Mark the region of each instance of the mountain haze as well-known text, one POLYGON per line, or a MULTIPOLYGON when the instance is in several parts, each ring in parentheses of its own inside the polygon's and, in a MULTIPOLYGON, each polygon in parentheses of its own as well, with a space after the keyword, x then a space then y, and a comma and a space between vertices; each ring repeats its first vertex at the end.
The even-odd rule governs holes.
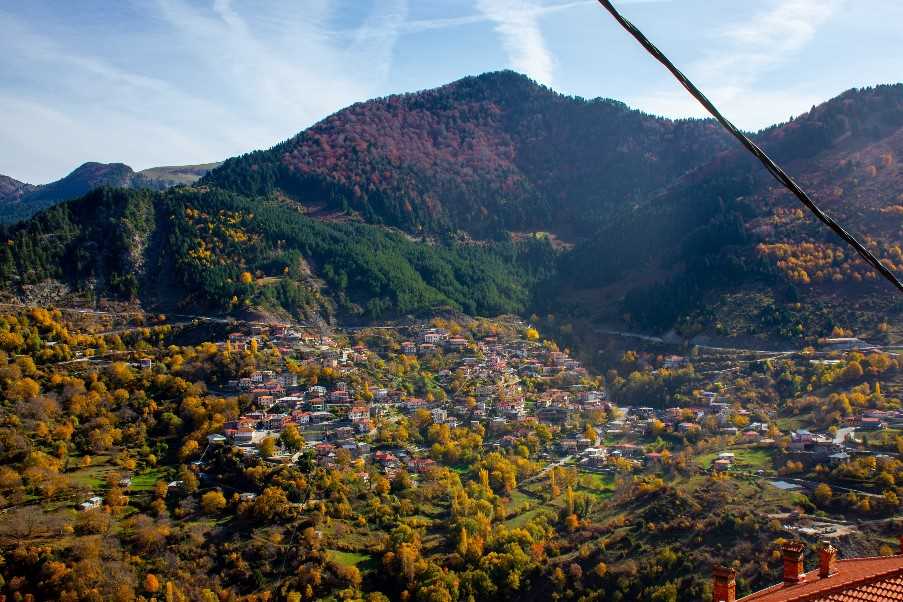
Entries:
POLYGON ((146 188, 159 190, 176 185, 193 183, 219 163, 199 165, 153 168, 137 172, 127 165, 120 163, 105 163, 89 162, 83 164, 62 179, 43 185, 36 186, 19 182, 9 177, 0 175, 0 222, 15 222, 26 218, 43 209, 59 202, 79 197, 96 188, 106 186, 128 188, 146 188))

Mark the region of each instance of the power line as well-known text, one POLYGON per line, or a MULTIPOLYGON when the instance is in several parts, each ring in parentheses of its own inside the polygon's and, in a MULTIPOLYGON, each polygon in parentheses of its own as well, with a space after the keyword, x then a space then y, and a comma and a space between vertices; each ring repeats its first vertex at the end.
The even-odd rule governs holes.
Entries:
POLYGON ((899 290, 903 292, 903 283, 862 244, 838 223, 820 209, 804 190, 757 145, 721 114, 710 100, 634 25, 619 13, 609 0, 597 0, 607 10, 624 29, 629 33, 656 59, 663 64, 693 97, 729 132, 751 153, 759 160, 766 169, 821 221, 825 224, 849 245, 853 247, 860 256, 899 290))

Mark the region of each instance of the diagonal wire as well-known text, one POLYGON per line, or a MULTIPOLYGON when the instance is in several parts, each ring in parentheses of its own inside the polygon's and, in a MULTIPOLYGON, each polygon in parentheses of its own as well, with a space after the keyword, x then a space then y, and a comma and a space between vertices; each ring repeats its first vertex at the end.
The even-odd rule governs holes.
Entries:
POLYGON ((656 59, 663 64, 693 97, 704 106, 706 110, 750 152, 754 155, 771 174, 797 197, 815 216, 832 230, 849 245, 853 247, 861 257, 899 290, 903 292, 903 283, 874 255, 852 235, 817 206, 804 190, 757 145, 721 114, 711 101, 634 25, 619 13, 610 0, 597 0, 615 19, 627 31, 656 59))

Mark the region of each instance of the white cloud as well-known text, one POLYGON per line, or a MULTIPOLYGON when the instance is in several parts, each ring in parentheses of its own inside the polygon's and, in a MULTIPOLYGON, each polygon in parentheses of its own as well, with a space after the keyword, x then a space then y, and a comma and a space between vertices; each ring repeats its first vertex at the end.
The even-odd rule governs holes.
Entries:
POLYGON ((495 23, 495 29, 500 37, 511 67, 516 70, 527 74, 539 82, 549 85, 553 82, 554 60, 545 43, 539 24, 539 19, 543 6, 534 0, 477 0, 476 7, 485 17, 495 23))
MULTIPOLYGON (((823 102, 825 98, 801 85, 778 90, 749 90, 739 93, 733 88, 717 88, 713 90, 707 90, 706 94, 725 116, 742 129, 749 131, 757 131, 808 111, 812 106, 823 102)), ((624 100, 630 106, 655 115, 664 115, 674 118, 707 118, 711 117, 699 103, 682 88, 651 92, 629 97, 624 100)))
POLYGON ((725 89, 736 88, 738 92, 754 83, 768 70, 784 63, 809 43, 815 36, 819 27, 826 23, 843 6, 844 0, 777 0, 770 8, 755 15, 747 21, 727 26, 716 36, 715 43, 720 47, 690 68, 704 82, 717 85, 725 89))
MULTIPOLYGON (((685 72, 735 125, 748 130, 756 130, 787 120, 808 110, 826 99, 803 84, 782 85, 779 90, 769 86, 764 80, 769 71, 785 64, 815 38, 819 28, 843 8, 844 0, 774 0, 767 9, 742 22, 728 25, 715 34, 709 42, 714 48, 699 60, 687 66, 685 72)), ((651 113, 679 117, 707 117, 711 116, 676 82, 665 89, 660 89, 626 99, 631 105, 651 113)))
POLYGON ((340 40, 326 33, 336 5, 332 0, 301 0, 282 6, 214 0, 201 5, 187 0, 159 0, 132 5, 149 26, 125 33, 112 29, 98 40, 55 23, 53 32, 0 10, 0 56, 0 77, 15 84, 0 88, 0 111, 5 115, 0 130, 4 144, 0 152, 0 173, 37 183, 59 178, 84 160, 121 161, 140 169, 156 165, 213 161, 274 144, 344 106, 383 93, 391 68, 395 44, 407 17, 407 0, 372 0, 360 30, 380 30, 380 35, 340 40))

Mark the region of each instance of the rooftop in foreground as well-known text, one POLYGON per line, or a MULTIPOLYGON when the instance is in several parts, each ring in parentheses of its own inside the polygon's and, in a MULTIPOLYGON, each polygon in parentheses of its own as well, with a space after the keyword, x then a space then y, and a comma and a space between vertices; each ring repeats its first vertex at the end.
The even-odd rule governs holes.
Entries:
POLYGON ((783 546, 784 578, 782 582, 741 598, 736 598, 735 570, 717 565, 714 570, 713 602, 903 602, 903 537, 901 537, 901 549, 899 554, 891 556, 856 558, 837 560, 837 551, 832 545, 825 543, 819 551, 819 565, 817 569, 807 572, 803 572, 803 557, 805 546, 802 542, 788 542, 783 546))

